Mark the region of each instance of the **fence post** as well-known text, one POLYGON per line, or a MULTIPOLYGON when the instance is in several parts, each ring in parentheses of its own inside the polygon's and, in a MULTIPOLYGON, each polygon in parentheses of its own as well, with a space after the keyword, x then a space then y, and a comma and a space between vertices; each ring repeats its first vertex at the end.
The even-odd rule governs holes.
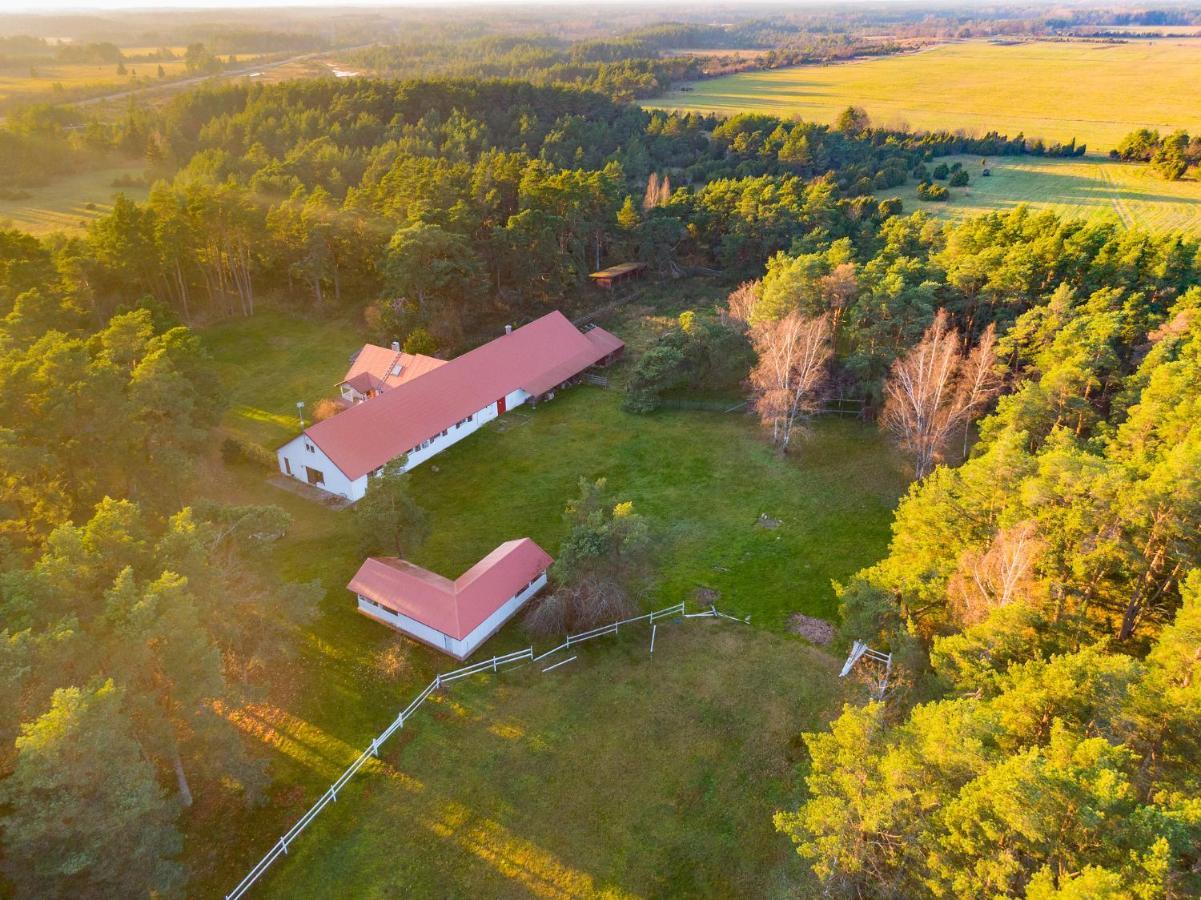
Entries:
POLYGON ((373 755, 377 758, 379 757, 379 752, 378 739, 373 737, 372 742, 372 751, 373 755))
POLYGON ((657 632, 657 625, 652 625, 652 633, 650 645, 650 654, 653 654, 654 650, 655 637, 657 632))
POLYGON ((494 654, 494 656, 492 660, 492 666, 494 673, 497 671, 497 658, 494 654))
POLYGON ((280 839, 279 845, 282 849, 286 856, 288 852, 287 843, 282 836, 280 839))

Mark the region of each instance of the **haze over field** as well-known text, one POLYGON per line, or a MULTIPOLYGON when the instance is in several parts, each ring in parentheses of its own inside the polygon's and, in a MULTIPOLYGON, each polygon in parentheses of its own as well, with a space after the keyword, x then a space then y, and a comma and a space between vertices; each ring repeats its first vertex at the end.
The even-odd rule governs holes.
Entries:
POLYGON ((850 104, 864 107, 877 125, 930 129, 962 130, 972 135, 991 131, 1055 141, 1074 139, 1103 155, 1136 127, 1196 131, 1201 125, 1201 44, 1195 41, 1135 40, 1125 44, 980 41, 936 45, 911 54, 825 66, 809 66, 739 74, 701 81, 645 101, 647 106, 721 113, 760 112, 830 123, 850 104))

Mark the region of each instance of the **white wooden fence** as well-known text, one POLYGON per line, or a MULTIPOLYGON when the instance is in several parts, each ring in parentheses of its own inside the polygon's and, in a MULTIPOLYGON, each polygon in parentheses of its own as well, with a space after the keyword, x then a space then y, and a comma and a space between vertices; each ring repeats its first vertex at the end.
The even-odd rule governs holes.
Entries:
MULTIPOLYGON (((646 621, 653 625, 659 620, 676 616, 686 619, 709 617, 720 617, 749 624, 749 619, 739 619, 717 610, 715 606, 698 613, 686 614, 684 602, 674 606, 609 624, 567 637, 562 644, 537 656, 530 647, 437 675, 413 700, 371 743, 327 790, 252 868, 238 885, 226 895, 226 900, 234 900, 243 896, 281 856, 287 855, 289 847, 325 807, 337 800, 338 794, 354 775, 373 757, 378 757, 381 746, 414 715, 429 696, 451 682, 470 675, 488 672, 494 673, 523 662, 541 660, 553 654, 597 637, 618 633, 620 626, 646 621)), ((563 663, 557 663, 543 670, 548 671, 563 663)))

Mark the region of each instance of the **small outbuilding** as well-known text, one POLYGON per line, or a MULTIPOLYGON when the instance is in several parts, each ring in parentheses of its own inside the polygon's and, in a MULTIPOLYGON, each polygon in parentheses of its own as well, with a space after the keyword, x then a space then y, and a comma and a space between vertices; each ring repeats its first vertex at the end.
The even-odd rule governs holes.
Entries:
POLYGON ((357 611, 459 660, 465 660, 545 585, 552 558, 530 538, 523 538, 505 542, 453 581, 397 557, 368 557, 346 587, 357 596, 357 611))
POLYGON ((599 287, 607 289, 623 281, 639 277, 646 268, 646 264, 641 262, 626 262, 611 266, 590 274, 589 278, 599 287))

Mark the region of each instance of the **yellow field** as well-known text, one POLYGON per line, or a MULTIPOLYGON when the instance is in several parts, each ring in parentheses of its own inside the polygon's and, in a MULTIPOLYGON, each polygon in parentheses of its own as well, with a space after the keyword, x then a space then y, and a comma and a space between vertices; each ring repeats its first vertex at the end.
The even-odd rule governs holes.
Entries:
POLYGON ((645 106, 732 114, 744 111, 764 112, 829 123, 850 103, 865 107, 875 124, 983 133, 991 130, 1061 141, 1075 137, 1095 153, 1106 152, 1134 127, 1201 130, 1201 44, 1185 39, 1161 39, 1116 44, 1047 41, 1012 44, 975 40, 941 45, 911 54, 831 65, 742 73, 703 81, 645 102, 645 106))
POLYGON ((162 64, 166 78, 178 78, 187 73, 183 59, 162 62, 126 62, 127 75, 117 75, 117 65, 69 64, 40 65, 33 67, 37 77, 31 77, 29 67, 0 69, 0 104, 16 100, 51 100, 58 84, 65 91, 73 94, 81 89, 104 88, 116 90, 133 85, 141 78, 157 79, 157 66, 162 64))
POLYGON ((878 192, 878 197, 901 197, 906 213, 920 209, 942 218, 959 219, 994 210, 1008 210, 1022 203, 1037 209, 1050 209, 1071 217, 1093 219, 1101 217, 1116 218, 1129 227, 1140 227, 1156 231, 1178 230, 1201 233, 1201 181, 1169 182, 1156 177, 1146 165, 1095 159, 1055 159, 1028 157, 992 157, 987 161, 991 176, 980 176, 982 158, 974 156, 940 157, 936 163, 961 161, 972 177, 967 188, 951 188, 952 200, 946 203, 918 201, 915 183, 878 192))
POLYGON ((122 176, 140 177, 144 168, 136 164, 131 166, 114 166, 82 174, 57 178, 47 186, 24 189, 31 196, 18 200, 0 199, 0 226, 13 226, 37 235, 58 231, 81 233, 89 221, 110 211, 114 194, 123 193, 133 199, 144 200, 149 191, 143 187, 112 187, 112 181, 122 176))
MULTIPOLYGON (((0 68, 0 109, 21 103, 66 101, 99 94, 184 78, 188 75, 185 61, 181 58, 173 60, 125 61, 126 75, 117 75, 117 64, 51 64, 0 68), (160 80, 156 74, 160 64, 165 76, 160 80)), ((153 53, 153 48, 122 48, 127 57, 153 53)), ((257 58, 252 54, 235 55, 236 61, 243 62, 257 58)), ((182 48, 171 48, 180 53, 182 48)))

